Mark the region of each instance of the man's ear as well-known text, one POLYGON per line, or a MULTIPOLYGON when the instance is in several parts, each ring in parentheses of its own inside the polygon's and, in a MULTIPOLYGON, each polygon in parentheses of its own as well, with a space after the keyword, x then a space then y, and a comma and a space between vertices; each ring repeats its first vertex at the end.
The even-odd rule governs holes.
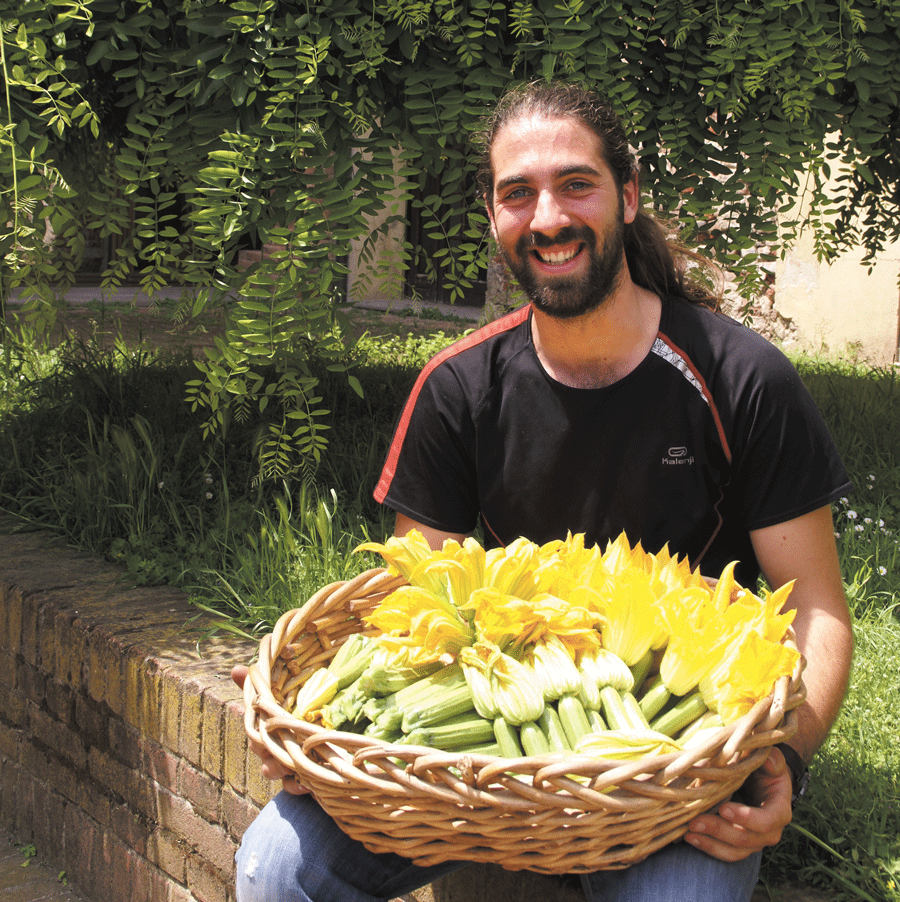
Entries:
POLYGON ((623 186, 623 214, 625 223, 630 223, 634 221, 640 206, 640 192, 638 175, 636 172, 623 186))
POLYGON ((483 194, 483 199, 490 224, 492 236, 496 242, 498 238, 491 202, 487 194, 483 194))

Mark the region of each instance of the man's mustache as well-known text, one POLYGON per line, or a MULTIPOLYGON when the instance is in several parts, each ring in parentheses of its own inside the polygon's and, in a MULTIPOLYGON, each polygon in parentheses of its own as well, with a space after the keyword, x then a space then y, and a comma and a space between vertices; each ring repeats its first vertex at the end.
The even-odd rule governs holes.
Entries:
POLYGON ((520 255, 524 255, 528 250, 538 248, 547 248, 557 245, 580 241, 592 246, 594 235, 593 231, 586 227, 566 226, 552 236, 546 235, 540 232, 532 232, 521 237, 517 243, 516 250, 520 255))

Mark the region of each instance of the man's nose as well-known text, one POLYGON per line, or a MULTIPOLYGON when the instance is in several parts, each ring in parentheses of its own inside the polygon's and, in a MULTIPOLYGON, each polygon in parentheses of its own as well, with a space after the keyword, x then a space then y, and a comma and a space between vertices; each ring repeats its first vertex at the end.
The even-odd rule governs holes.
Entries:
POLYGON ((559 200, 552 191, 546 190, 538 194, 531 224, 532 231, 553 234, 561 228, 569 224, 569 220, 559 200))

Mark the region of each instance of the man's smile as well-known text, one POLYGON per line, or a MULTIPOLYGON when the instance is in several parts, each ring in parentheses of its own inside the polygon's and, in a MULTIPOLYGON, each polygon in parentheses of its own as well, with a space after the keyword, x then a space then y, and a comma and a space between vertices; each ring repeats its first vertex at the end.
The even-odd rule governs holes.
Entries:
POLYGON ((567 250, 555 252, 546 250, 542 251, 535 248, 534 252, 535 256, 543 263, 553 265, 558 265, 566 263, 575 258, 580 252, 584 246, 582 243, 577 246, 567 250))

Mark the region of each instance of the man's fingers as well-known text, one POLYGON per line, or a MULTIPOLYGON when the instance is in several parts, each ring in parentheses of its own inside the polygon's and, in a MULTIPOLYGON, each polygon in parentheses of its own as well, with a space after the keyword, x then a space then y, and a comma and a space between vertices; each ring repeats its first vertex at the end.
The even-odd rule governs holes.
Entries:
POLYGON ((243 665, 235 665, 231 671, 231 679, 241 688, 243 688, 248 671, 247 667, 243 665))

